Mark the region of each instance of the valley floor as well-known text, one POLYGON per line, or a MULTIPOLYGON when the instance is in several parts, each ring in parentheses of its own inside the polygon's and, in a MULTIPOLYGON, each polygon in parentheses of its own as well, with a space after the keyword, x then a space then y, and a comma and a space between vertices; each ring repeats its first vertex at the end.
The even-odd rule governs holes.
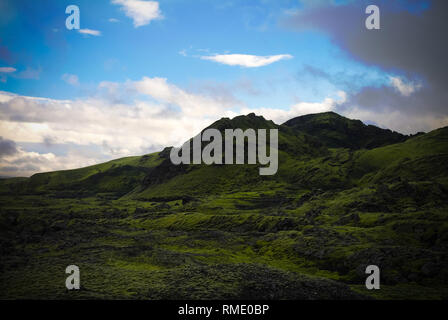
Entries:
POLYGON ((162 201, 112 200, 104 196, 80 199, 62 199, 39 196, 1 196, 0 226, 1 230, 0 299, 30 298, 35 299, 322 299, 448 299, 446 236, 446 206, 424 210, 410 206, 406 212, 382 212, 380 201, 374 201, 380 191, 376 190, 353 189, 339 194, 317 190, 306 192, 261 192, 249 191, 208 196, 202 199, 162 201), (365 288, 365 267, 370 263, 381 267, 381 289, 372 291, 365 288), (68 291, 65 287, 65 267, 73 264, 79 266, 81 275, 81 291, 68 291), (366 207, 361 199, 368 199, 367 203, 378 207, 366 207))

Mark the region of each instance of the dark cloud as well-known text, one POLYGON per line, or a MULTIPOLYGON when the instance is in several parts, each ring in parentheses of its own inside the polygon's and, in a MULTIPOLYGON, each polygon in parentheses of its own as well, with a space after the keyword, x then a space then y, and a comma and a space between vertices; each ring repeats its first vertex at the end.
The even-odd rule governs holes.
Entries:
POLYGON ((15 142, 11 140, 3 139, 3 137, 0 137, 0 156, 11 155, 16 154, 18 151, 17 146, 15 142))
POLYGON ((408 116, 418 116, 430 114, 435 117, 448 116, 448 82, 445 77, 448 69, 448 38, 445 33, 448 28, 448 0, 432 0, 427 10, 422 10, 424 1, 389 1, 359 1, 346 6, 330 6, 304 10, 289 18, 286 22, 288 26, 298 30, 316 30, 329 34, 334 43, 344 49, 355 59, 369 65, 377 66, 389 73, 405 77, 411 81, 418 81, 423 84, 422 88, 409 96, 404 96, 391 87, 369 88, 363 89, 350 98, 350 103, 357 103, 363 107, 396 110, 404 112, 408 116), (364 25, 366 17, 365 9, 368 4, 376 4, 380 8, 381 16, 381 30, 367 30, 364 25))
POLYGON ((446 96, 446 92, 441 92, 432 87, 426 87, 417 91, 409 96, 405 96, 401 94, 394 88, 386 86, 380 87, 366 87, 355 93, 350 96, 350 99, 345 106, 346 107, 351 104, 365 107, 372 110, 373 109, 384 112, 391 110, 401 111, 410 115, 420 116, 430 114, 434 117, 443 117, 448 115, 448 106, 446 103, 447 100, 439 101, 438 100, 446 96))
POLYGON ((55 143, 56 139, 53 137, 49 136, 45 136, 44 138, 43 136, 43 141, 42 141, 43 143, 47 148, 52 147, 55 143))
POLYGON ((444 72, 448 64, 446 57, 448 53, 448 38, 444 32, 448 26, 446 15, 448 8, 448 0, 433 0, 429 9, 416 13, 401 9, 399 4, 404 1, 389 0, 387 1, 369 1, 368 4, 377 4, 381 12, 381 30, 367 30, 364 25, 365 20, 367 16, 364 12, 367 2, 362 1, 346 6, 330 6, 322 8, 307 10, 298 13, 286 22, 291 26, 298 29, 314 29, 323 31, 330 34, 335 43, 344 48, 355 57, 367 63, 374 64, 389 69, 399 69, 424 75, 431 79, 439 80, 444 79, 444 72))

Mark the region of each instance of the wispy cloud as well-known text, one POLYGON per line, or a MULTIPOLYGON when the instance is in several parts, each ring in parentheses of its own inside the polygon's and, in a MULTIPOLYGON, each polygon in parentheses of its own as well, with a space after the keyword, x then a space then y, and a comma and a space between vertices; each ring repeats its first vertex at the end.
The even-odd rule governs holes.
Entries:
POLYGON ((421 88, 422 86, 421 84, 410 82, 407 83, 403 81, 400 77, 390 77, 390 81, 392 86, 399 92, 404 96, 409 96, 413 93, 421 88))
POLYGON ((248 68, 252 68, 266 66, 281 60, 292 59, 293 57, 292 55, 286 54, 266 56, 261 56, 242 54, 216 54, 218 55, 205 56, 201 56, 201 59, 206 60, 214 61, 223 64, 233 66, 240 66, 248 68))
POLYGON ((153 20, 158 19, 162 19, 163 17, 159 7, 159 3, 156 1, 134 0, 112 0, 113 4, 121 5, 122 9, 129 18, 133 19, 133 23, 135 28, 149 24, 153 20))
POLYGON ((9 77, 10 77, 18 79, 31 79, 38 80, 40 76, 42 69, 41 67, 36 68, 28 67, 27 66, 25 70, 19 71, 15 68, 11 67, 0 67, 0 81, 2 82, 6 82, 8 76, 9 77))
POLYGON ((12 73, 18 70, 14 69, 16 68, 11 67, 0 67, 0 73, 12 73))
POLYGON ((96 36, 100 36, 101 34, 101 32, 97 30, 87 29, 88 28, 84 29, 79 29, 78 32, 82 34, 96 36))
POLYGON ((79 79, 77 75, 71 74, 66 74, 68 73, 64 74, 63 74, 61 78, 67 83, 73 86, 78 86, 79 84, 79 79))
POLYGON ((119 20, 115 18, 109 18, 108 21, 112 23, 116 23, 120 21, 119 20))
POLYGON ((26 69, 20 72, 14 74, 13 76, 19 79, 31 79, 38 80, 40 77, 40 73, 42 72, 42 68, 40 66, 36 68, 30 67, 26 67, 26 69))

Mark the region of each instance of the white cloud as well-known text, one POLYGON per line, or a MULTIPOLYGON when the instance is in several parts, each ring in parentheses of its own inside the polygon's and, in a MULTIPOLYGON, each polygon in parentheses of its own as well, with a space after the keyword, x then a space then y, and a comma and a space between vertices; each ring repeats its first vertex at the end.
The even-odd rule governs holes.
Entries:
POLYGON ((120 21, 119 20, 115 18, 109 18, 108 21, 112 23, 116 23, 120 21))
POLYGON ((12 73, 16 71, 18 70, 12 67, 0 67, 0 73, 12 73))
POLYGON ((100 36, 101 34, 101 32, 97 30, 87 29, 88 28, 84 29, 79 29, 78 32, 82 34, 96 36, 100 36))
POLYGON ((79 80, 77 75, 71 74, 63 74, 61 78, 67 83, 73 86, 78 86, 79 84, 79 80))
POLYGON ((37 172, 45 172, 57 170, 64 170, 88 166, 97 163, 99 159, 92 158, 91 156, 81 154, 77 152, 70 152, 62 156, 58 156, 53 153, 46 153, 28 152, 19 147, 15 154, 6 156, 0 158, 0 176, 29 176, 37 172))
POLYGON ((238 114, 230 110, 233 105, 205 95, 189 92, 169 83, 166 79, 145 77, 138 81, 129 81, 124 83, 102 82, 99 86, 98 96, 74 100, 61 100, 23 96, 0 91, 0 137, 20 143, 32 143, 43 144, 50 136, 54 145, 92 146, 102 157, 75 157, 76 153, 70 156, 47 155, 43 158, 36 155, 29 156, 25 152, 0 161, 0 175, 28 175, 37 172, 74 168, 120 157, 143 154, 162 150, 166 146, 178 146, 204 128, 223 116, 232 117, 238 114), (130 99, 125 103, 119 100, 121 94, 130 99))
POLYGON ((242 54, 221 54, 223 55, 216 54, 218 55, 206 56, 202 56, 201 59, 206 60, 214 61, 219 63, 228 65, 233 66, 240 66, 250 68, 265 66, 281 60, 290 59, 294 56, 287 54, 276 55, 266 56, 261 56, 242 54))
POLYGON ((162 14, 159 8, 159 3, 156 1, 134 0, 112 0, 113 4, 121 5, 122 9, 129 18, 133 19, 133 23, 135 28, 149 24, 152 20, 159 19, 163 18, 162 14))
POLYGON ((167 82, 167 79, 163 78, 151 78, 145 77, 141 80, 134 83, 136 90, 140 93, 148 95, 160 101, 175 105, 181 108, 182 112, 194 117, 202 117, 205 115, 217 115, 233 106, 226 104, 221 101, 204 96, 187 92, 167 82))
POLYGON ((393 87, 404 96, 409 96, 422 87, 422 85, 411 82, 405 83, 401 78, 397 77, 392 77, 391 75, 390 80, 391 86, 393 87))

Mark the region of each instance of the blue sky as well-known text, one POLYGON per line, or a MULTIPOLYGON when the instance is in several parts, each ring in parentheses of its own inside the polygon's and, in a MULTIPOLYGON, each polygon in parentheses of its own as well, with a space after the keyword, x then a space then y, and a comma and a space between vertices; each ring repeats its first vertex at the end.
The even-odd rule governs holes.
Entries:
MULTIPOLYGON (((249 0, 245 1, 175 0, 153 1, 139 0, 57 1, 7 0, 0 3, 0 113, 2 117, 0 123, 1 144, 16 150, 4 155, 0 175, 28 175, 35 172, 86 165, 113 158, 155 151, 164 146, 176 144, 188 138, 209 123, 223 116, 232 116, 253 111, 279 123, 301 114, 331 110, 385 127, 408 132, 434 128, 441 123, 429 119, 418 128, 414 117, 407 122, 397 121, 403 112, 390 105, 379 105, 377 109, 364 109, 360 95, 367 90, 386 90, 402 99, 408 98, 425 85, 425 74, 367 59, 350 47, 349 42, 316 18, 316 26, 303 26, 296 22, 331 10, 349 12, 356 21, 364 21, 366 1, 349 1, 249 0), (80 10, 80 30, 68 30, 65 26, 67 5, 77 5, 80 10), (118 139, 113 132, 121 126, 123 139, 118 139), (133 131, 136 126, 142 131, 133 131)), ((393 14, 410 14, 412 19, 431 10, 431 1, 393 1, 394 6, 378 0, 381 10, 393 14)), ((342 27, 346 22, 335 15, 333 23, 342 27)), ((364 29, 360 22, 355 28, 364 29)))
POLYGON ((352 61, 325 36, 310 32, 297 33, 280 26, 278 21, 289 12, 304 7, 297 1, 190 1, 170 0, 159 2, 163 19, 152 20, 149 24, 135 28, 132 19, 126 16, 119 6, 106 1, 21 1, 5 14, 13 16, 8 24, 2 26, 0 37, 3 43, 16 58, 11 64, 3 62, 3 66, 11 66, 20 71, 29 69, 38 71, 39 79, 26 79, 10 77, 6 83, 0 84, 3 90, 31 96, 40 96, 58 99, 70 99, 90 94, 101 81, 116 81, 137 80, 144 76, 155 76, 169 79, 171 83, 183 87, 194 86, 198 82, 211 81, 229 84, 242 79, 253 81, 259 86, 274 86, 278 93, 269 98, 244 97, 252 107, 286 107, 297 99, 309 101, 319 101, 336 91, 326 83, 308 79, 306 85, 297 80, 297 75, 305 64, 333 70, 354 69, 372 74, 371 83, 384 81, 373 69, 352 61), (240 53, 261 56, 288 54, 294 58, 259 68, 232 67, 200 59, 200 56, 226 53, 240 53), (70 4, 79 5, 81 16, 81 29, 100 30, 101 36, 89 36, 65 28, 65 7, 70 4), (63 74, 72 74, 78 77, 80 85, 74 86, 60 80, 63 74), (117 18, 117 23, 108 20, 117 18))

